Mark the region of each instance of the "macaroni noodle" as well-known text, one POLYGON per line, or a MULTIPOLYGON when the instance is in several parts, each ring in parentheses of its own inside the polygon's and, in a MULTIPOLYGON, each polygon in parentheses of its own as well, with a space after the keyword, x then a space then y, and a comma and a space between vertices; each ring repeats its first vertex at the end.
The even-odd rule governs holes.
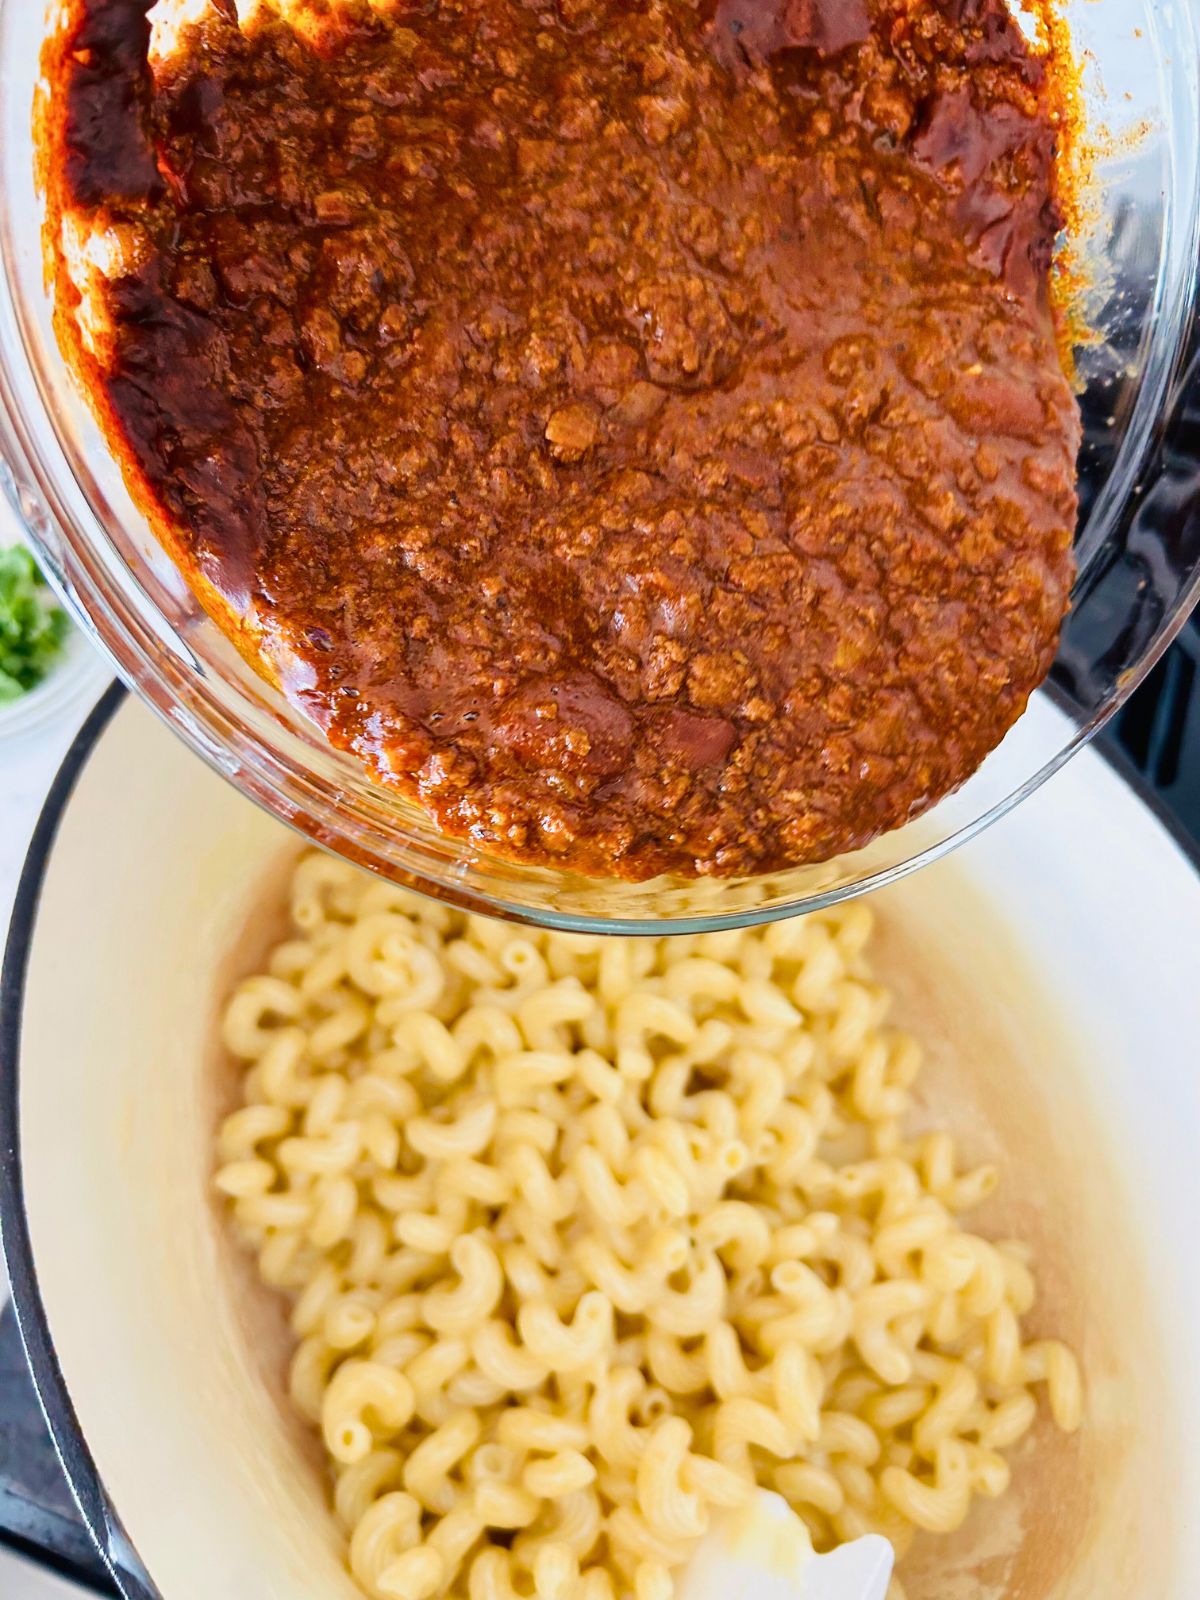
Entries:
POLYGON ((293 1401, 324 1439, 352 1574, 371 1600, 671 1600, 675 1574, 721 1509, 739 1506, 761 1485, 782 1493, 808 1524, 818 1550, 876 1530, 903 1552, 915 1531, 953 1532, 977 1499, 1003 1494, 1011 1473, 1004 1455, 1034 1426, 1039 1392, 1058 1428, 1079 1428, 1084 1403, 1078 1363, 1062 1342, 1027 1339, 1022 1326, 1036 1295, 1024 1248, 971 1234, 958 1219, 996 1187, 995 1168, 963 1169, 949 1133, 904 1134, 920 1051, 885 1025, 888 999, 864 965, 871 915, 861 904, 756 931, 634 941, 518 931, 431 904, 316 854, 295 869, 291 936, 227 1004, 223 1040, 245 1067, 244 1100, 219 1130, 217 1185, 266 1282, 291 1296, 293 1401))

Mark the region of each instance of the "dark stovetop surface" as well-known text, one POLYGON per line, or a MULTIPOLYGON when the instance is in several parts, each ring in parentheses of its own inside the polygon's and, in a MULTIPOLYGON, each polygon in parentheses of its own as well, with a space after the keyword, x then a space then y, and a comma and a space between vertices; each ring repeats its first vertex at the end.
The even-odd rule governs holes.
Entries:
POLYGON ((0 1543, 9 1546, 108 1596, 116 1593, 78 1513, 45 1425, 26 1365, 12 1309, 9 1305, 0 1316, 0 1543))
POLYGON ((1132 769, 1193 846, 1193 855, 1200 851, 1200 609, 1185 626, 1179 638, 1154 669, 1138 691, 1098 738, 1101 748, 1132 769))
MULTIPOLYGON (((27 1371, 10 1306, 0 1317, 0 1541, 51 1565, 100 1594, 115 1593, 82 1525, 53 1451, 27 1371)), ((1100 737, 1100 746, 1126 771, 1136 775, 1191 845, 1200 863, 1200 616, 1198 612, 1142 687, 1100 737)))

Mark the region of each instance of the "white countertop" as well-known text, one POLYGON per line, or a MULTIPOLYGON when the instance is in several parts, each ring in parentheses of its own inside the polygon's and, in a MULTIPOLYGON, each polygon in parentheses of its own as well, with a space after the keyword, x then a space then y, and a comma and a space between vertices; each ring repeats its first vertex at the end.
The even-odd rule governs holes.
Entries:
POLYGON ((28 734, 10 738, 0 737, 0 928, 7 931, 10 912, 29 841, 51 782, 75 734, 109 679, 102 673, 49 724, 28 734))
MULTIPOLYGON (((51 782, 77 731, 110 677, 98 660, 94 671, 81 674, 76 691, 41 725, 24 733, 0 735, 0 933, 6 936, 12 904, 29 841, 51 782)), ((19 1559, 0 1549, 0 1595, 5 1600, 80 1600, 83 1591, 31 1563, 19 1559)), ((7 503, 0 498, 0 549, 16 541, 20 534, 7 503)), ((8 1295, 0 1263, 0 1306, 8 1295)))
MULTIPOLYGON (((98 658, 92 660, 82 639, 74 639, 70 652, 89 656, 80 668, 70 667, 71 688, 62 698, 55 697, 53 711, 27 730, 5 731, 5 717, 0 711, 0 933, 6 934, 12 903, 28 843, 53 777, 76 732, 113 676, 98 658)), ((22 540, 22 531, 7 501, 0 494, 0 550, 22 540)))

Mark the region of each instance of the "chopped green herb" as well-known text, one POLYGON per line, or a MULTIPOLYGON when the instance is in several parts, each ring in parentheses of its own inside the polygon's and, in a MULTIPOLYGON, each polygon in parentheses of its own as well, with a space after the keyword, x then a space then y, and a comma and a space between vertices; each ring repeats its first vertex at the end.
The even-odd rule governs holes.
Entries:
POLYGON ((29 551, 23 545, 0 551, 0 705, 12 702, 42 682, 59 657, 70 625, 67 616, 55 603, 29 551))

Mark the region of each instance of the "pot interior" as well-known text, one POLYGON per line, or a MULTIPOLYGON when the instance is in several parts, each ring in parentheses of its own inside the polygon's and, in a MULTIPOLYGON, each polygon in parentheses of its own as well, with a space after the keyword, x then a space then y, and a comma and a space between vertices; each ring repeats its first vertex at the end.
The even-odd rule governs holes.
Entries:
MULTIPOLYGON (((126 703, 101 738, 67 806, 46 869, 25 989, 20 1084, 20 1153, 34 1267, 51 1336, 85 1441, 123 1525, 165 1600, 354 1600, 312 1436, 292 1416, 282 1390, 289 1342, 281 1308, 256 1285, 226 1234, 210 1188, 213 1131, 236 1086, 214 1040, 220 1001, 279 933, 284 880, 298 847, 290 834, 197 764, 138 704, 126 703)), ((1029 1326, 1066 1337, 1083 1357, 1089 1421, 1074 1440, 1043 1427, 1018 1450, 1011 1495, 978 1508, 954 1540, 920 1542, 903 1569, 909 1600, 1184 1600, 1200 1592, 1200 1533, 1183 1510, 1200 1495, 1200 1390, 1188 1354, 1200 1341, 1200 1316, 1190 1224, 1200 1213, 1200 1096, 1190 1056, 1200 1032, 1200 989, 1189 972, 1200 945, 1200 884, 1160 828, 1096 757, 1087 756, 956 862, 933 868, 878 896, 877 971, 897 993, 897 1018, 927 1044, 921 1112, 960 1132, 968 1157, 997 1157, 1005 1170, 1000 1194, 970 1225, 1034 1243, 1041 1298, 1029 1326)))

